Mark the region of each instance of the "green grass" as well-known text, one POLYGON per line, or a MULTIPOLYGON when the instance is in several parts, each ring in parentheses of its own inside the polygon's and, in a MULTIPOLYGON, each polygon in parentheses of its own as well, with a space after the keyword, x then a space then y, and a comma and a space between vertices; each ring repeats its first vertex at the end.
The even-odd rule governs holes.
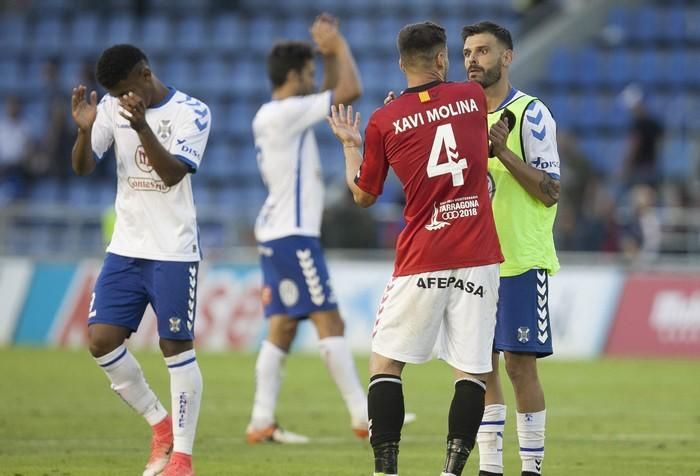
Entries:
MULTIPOLYGON (((683 361, 625 361, 567 362, 548 360, 540 362, 548 403, 547 454, 544 465, 547 476, 700 475, 700 363, 683 361)), ((18 348, 0 350, 0 475, 17 476, 140 475, 148 450, 150 429, 109 390, 107 380, 86 352, 18 348)), ((195 452, 195 467, 199 476, 217 475, 366 476, 371 474, 371 451, 368 445, 356 440, 349 430, 349 417, 318 356, 296 355, 289 359, 278 414, 281 424, 316 439, 318 443, 305 446, 245 445, 243 436, 252 403, 254 355, 200 353, 198 357, 206 382, 195 452)), ((418 414, 418 421, 404 429, 400 460, 401 476, 439 475, 442 463, 447 407, 451 398, 451 375, 444 364, 436 362, 422 366, 409 366, 404 373, 406 408, 418 414)), ((168 377, 161 358, 154 353, 137 354, 150 383, 165 403, 168 399, 168 377)), ((507 476, 520 475, 512 402, 509 407, 505 447, 507 476)), ((463 474, 476 476, 478 460, 475 453, 463 474)), ((366 359, 357 359, 362 379, 366 380, 366 359)))

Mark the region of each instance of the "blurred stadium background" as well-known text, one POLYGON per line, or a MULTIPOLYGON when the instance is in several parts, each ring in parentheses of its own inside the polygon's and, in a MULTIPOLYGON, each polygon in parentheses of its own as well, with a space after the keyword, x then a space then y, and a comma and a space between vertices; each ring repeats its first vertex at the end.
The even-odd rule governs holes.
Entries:
MULTIPOLYGON (((78 179, 70 171, 70 152, 75 132, 69 112, 70 89, 80 82, 97 91, 92 66, 103 48, 123 41, 143 47, 160 79, 207 102, 213 114, 213 129, 201 169, 193 178, 205 260, 199 288, 198 345, 202 351, 254 351, 263 337, 252 223, 266 194, 258 174, 250 126, 255 110, 270 97, 263 57, 277 38, 308 38, 309 23, 321 10, 336 14, 357 59, 366 92, 356 104, 366 119, 390 90, 401 90, 405 83, 396 61, 395 36, 403 24, 430 19, 448 29, 452 80, 463 80, 460 33, 462 25, 486 19, 508 26, 514 36, 516 60, 510 73, 514 86, 541 98, 551 109, 558 124, 563 189, 555 231, 563 268, 552 280, 551 309, 557 358, 579 359, 590 364, 579 375, 591 387, 565 421, 575 426, 573 415, 587 414, 604 426, 611 416, 596 414, 594 383, 600 371, 614 381, 615 372, 650 372, 650 381, 664 381, 684 402, 665 420, 653 418, 654 429, 641 428, 639 439, 626 438, 636 427, 608 429, 629 447, 641 442, 640 469, 655 446, 681 444, 676 470, 670 461, 650 472, 621 465, 607 474, 700 474, 700 429, 698 367, 700 356, 700 0, 433 0, 101 0, 0 0, 0 225, 0 371, 38 396, 53 391, 26 379, 23 363, 36 361, 17 345, 81 348, 85 341, 85 315, 104 248, 102 228, 116 191, 114 160, 105 160, 91 177, 78 179), (651 366, 633 361, 620 366, 598 358, 603 357, 674 358, 651 366), (659 442, 646 436, 663 427, 659 442)), ((323 240, 329 248, 331 273, 354 350, 366 354, 375 308, 391 270, 392 248, 401 225, 401 188, 392 178, 377 206, 370 211, 354 209, 344 188, 342 153, 324 124, 316 129, 328 188, 323 240)), ((235 382, 243 388, 242 409, 235 409, 235 434, 213 432, 216 449, 242 432, 252 391, 252 359, 238 355, 235 382)), ((0 413, 0 440, 8 442, 17 434, 28 437, 6 461, 15 463, 42 438, 21 419, 12 420, 13 406, 0 413)), ((577 381, 561 379, 569 362, 544 364, 543 375, 556 402, 575 397, 577 381)), ((613 421, 626 423, 677 403, 655 398, 613 421)), ((151 310, 131 345, 152 350, 156 337, 151 310)), ((95 370, 86 388, 114 401, 115 414, 124 415, 95 370)), ((42 466, 5 466, 0 449, 0 474, 44 474, 42 466)), ((625 397, 649 388, 606 387, 606 398, 619 399, 623 414, 625 397)), ((315 335, 306 328, 296 345, 299 350, 315 350, 315 335)), ((582 462, 573 470, 560 461, 555 474, 591 474, 582 462)), ((73 366, 73 354, 46 350, 46 357, 73 366)), ((221 357, 209 356, 214 375, 225 374, 221 357)), ((24 416, 20 395, 3 391, 24 416)), ((588 450, 615 439, 591 439, 588 450)), ((585 437, 601 430, 587 427, 580 430, 585 437)), ((296 406, 285 409, 294 419, 296 406)), ((207 474, 234 474, 221 469, 207 474)))

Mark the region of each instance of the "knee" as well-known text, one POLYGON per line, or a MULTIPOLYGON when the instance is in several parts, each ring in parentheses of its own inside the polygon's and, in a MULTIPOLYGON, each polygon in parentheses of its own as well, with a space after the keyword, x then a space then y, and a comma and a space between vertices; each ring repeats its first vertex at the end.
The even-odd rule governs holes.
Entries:
POLYGON ((385 374, 401 376, 403 368, 405 364, 402 362, 398 361, 373 353, 370 358, 370 376, 373 376, 381 374, 385 374))
POLYGON ((337 311, 332 311, 330 312, 326 312, 322 314, 312 316, 312 319, 317 329, 318 334, 320 338, 339 336, 344 336, 345 325, 343 320, 337 311))
POLYGON ((324 323, 323 327, 323 333, 319 328, 319 335, 324 335, 324 337, 343 336, 345 328, 344 321, 337 315, 333 318, 329 319, 324 323))
POLYGON ((117 342, 113 339, 109 337, 102 335, 97 334, 97 335, 89 335, 88 348, 90 353, 94 358, 98 358, 103 356, 111 352, 119 346, 122 342, 117 342))
POLYGON ((506 356, 505 363, 506 371, 511 381, 515 384, 531 379, 536 376, 536 361, 534 356, 506 356))
POLYGON ((267 340, 287 353, 290 348, 297 331, 297 326, 298 324, 296 320, 286 319, 281 321, 277 321, 269 327, 267 340))
POLYGON ((165 339, 159 339, 159 346, 161 350, 164 357, 171 357, 187 351, 193 349, 193 345, 192 341, 171 340, 165 339))

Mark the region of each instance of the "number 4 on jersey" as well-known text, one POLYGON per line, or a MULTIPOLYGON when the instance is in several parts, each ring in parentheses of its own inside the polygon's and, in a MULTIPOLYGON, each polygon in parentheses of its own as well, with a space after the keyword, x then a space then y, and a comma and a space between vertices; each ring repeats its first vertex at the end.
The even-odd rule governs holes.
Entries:
POLYGON ((468 167, 466 158, 462 158, 457 161, 453 160, 459 158, 459 153, 456 149, 456 142, 451 123, 438 126, 427 166, 427 173, 430 178, 445 174, 452 174, 452 182, 454 187, 464 185, 464 179, 462 171, 468 167), (439 164, 438 161, 444 144, 447 156, 447 162, 439 164))

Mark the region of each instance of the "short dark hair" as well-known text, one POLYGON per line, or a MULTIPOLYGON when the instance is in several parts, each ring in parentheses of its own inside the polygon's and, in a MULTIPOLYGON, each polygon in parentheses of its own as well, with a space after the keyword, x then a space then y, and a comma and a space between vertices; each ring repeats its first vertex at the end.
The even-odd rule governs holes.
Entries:
POLYGON ((135 66, 142 61, 148 63, 146 55, 137 47, 127 44, 119 44, 110 47, 103 52, 98 60, 96 68, 96 79, 104 88, 109 89, 113 87, 122 80, 126 79, 135 66))
POLYGON ((314 58, 313 48, 309 43, 301 41, 283 41, 275 44, 269 53, 267 59, 267 64, 268 76, 274 88, 282 86, 286 82, 288 71, 294 71, 301 72, 308 61, 314 58))
POLYGON ((445 29, 437 24, 429 21, 420 23, 410 24, 403 27, 398 34, 397 45, 401 58, 405 61, 407 60, 412 63, 423 62, 428 62, 433 59, 439 50, 445 48, 447 42, 445 29))
POLYGON ((461 34, 463 43, 469 37, 478 34, 485 33, 489 33, 495 36, 499 42, 500 42, 509 49, 513 50, 513 43, 511 33, 504 27, 489 21, 483 21, 470 25, 464 26, 461 34))

